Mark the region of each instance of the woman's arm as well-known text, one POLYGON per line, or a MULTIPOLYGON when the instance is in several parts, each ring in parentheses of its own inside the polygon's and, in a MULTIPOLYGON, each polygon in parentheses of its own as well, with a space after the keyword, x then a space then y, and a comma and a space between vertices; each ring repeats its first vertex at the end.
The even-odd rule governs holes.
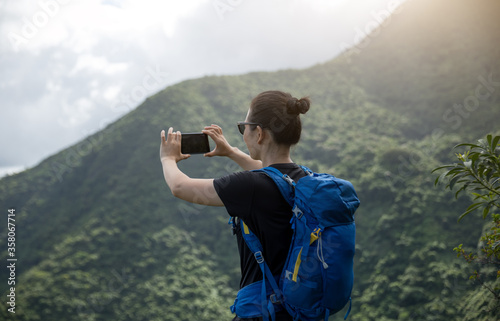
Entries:
POLYGON ((193 203, 214 206, 223 206, 222 202, 214 188, 213 179, 194 179, 189 177, 178 168, 177 163, 182 160, 187 159, 190 155, 181 154, 181 133, 178 131, 174 133, 172 127, 169 127, 167 139, 163 129, 161 132, 160 159, 162 164, 164 177, 166 182, 174 196, 193 203))
POLYGON ((220 156, 224 156, 228 157, 237 163, 241 167, 245 170, 250 170, 259 169, 263 167, 261 161, 252 159, 249 155, 243 152, 236 147, 232 147, 227 141, 223 135, 222 128, 216 125, 212 124, 211 126, 207 126, 202 132, 206 133, 208 135, 213 139, 216 144, 216 146, 213 151, 212 151, 203 155, 207 157, 220 156))
POLYGON ((239 166, 245 170, 250 170, 259 169, 263 168, 262 161, 253 159, 247 154, 240 150, 236 147, 232 147, 232 151, 228 156, 231 160, 235 161, 239 166))

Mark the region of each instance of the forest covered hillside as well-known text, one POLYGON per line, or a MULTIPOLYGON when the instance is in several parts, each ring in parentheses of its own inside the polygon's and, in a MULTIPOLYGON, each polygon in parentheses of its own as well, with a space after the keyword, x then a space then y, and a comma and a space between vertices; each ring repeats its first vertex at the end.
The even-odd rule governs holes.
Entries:
MULTIPOLYGON (((327 172, 351 181, 355 187, 362 204, 356 214, 357 231, 355 265, 355 283, 350 320, 494 320, 499 315, 487 309, 488 294, 468 280, 470 267, 458 259, 452 249, 460 243, 471 249, 477 246, 484 222, 471 214, 458 223, 457 218, 471 202, 466 196, 455 200, 453 193, 434 186, 435 174, 430 173, 436 166, 454 161, 453 145, 463 142, 474 142, 488 134, 500 134, 500 1, 411 0, 399 7, 382 25, 335 59, 306 69, 257 72, 234 76, 211 76, 185 81, 166 88, 105 129, 46 159, 32 169, 0 179, 0 204, 3 212, 13 206, 16 210, 16 314, 8 313, 6 303, 0 311, 0 318, 8 320, 231 320, 230 307, 239 284, 239 261, 235 241, 227 224, 228 216, 224 209, 189 204, 173 197, 164 182, 159 157, 160 131, 169 127, 186 132, 198 131, 212 123, 220 125, 230 144, 246 149, 235 123, 244 119, 251 99, 261 91, 272 89, 287 91, 297 97, 310 96, 313 107, 303 118, 303 136, 292 153, 293 160, 320 172, 327 172)), ((219 177, 241 169, 229 160, 196 155, 178 164, 190 177, 219 177)), ((3 218, 0 233, 0 260, 7 261, 7 220, 3 218)), ((9 293, 7 282, 1 281, 0 291, 5 299, 9 293)), ((8 280, 9 269, 0 269, 0 280, 8 280)))

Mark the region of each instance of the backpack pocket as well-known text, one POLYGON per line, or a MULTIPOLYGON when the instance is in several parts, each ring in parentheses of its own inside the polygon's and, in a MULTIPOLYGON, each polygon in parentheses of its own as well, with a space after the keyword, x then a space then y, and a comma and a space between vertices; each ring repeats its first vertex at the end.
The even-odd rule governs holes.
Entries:
POLYGON ((287 264, 285 267, 283 276, 283 293, 286 303, 294 308, 309 309, 314 310, 319 308, 323 294, 323 278, 320 266, 321 262, 312 254, 316 251, 317 241, 309 247, 307 256, 302 256, 303 248, 298 246, 292 250, 287 264))
POLYGON ((340 310, 349 302, 353 285, 353 259, 355 250, 354 246, 355 242, 355 224, 353 222, 349 224, 345 224, 328 228, 323 231, 322 240, 324 258, 328 268, 323 271, 324 275, 324 290, 323 305, 333 313, 340 310))

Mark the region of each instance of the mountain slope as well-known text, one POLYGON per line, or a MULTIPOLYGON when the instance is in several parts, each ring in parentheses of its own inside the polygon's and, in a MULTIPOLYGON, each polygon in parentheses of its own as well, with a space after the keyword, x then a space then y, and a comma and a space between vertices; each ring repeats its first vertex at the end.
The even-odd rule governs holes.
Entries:
MULTIPOLYGON (((385 21, 381 27, 344 55, 349 61, 350 71, 358 84, 380 101, 383 106, 401 114, 408 118, 409 126, 406 131, 408 138, 421 137, 440 127, 447 132, 469 131, 481 136, 484 132, 480 116, 494 109, 500 81, 500 71, 498 65, 500 57, 500 48, 497 44, 500 38, 500 31, 497 18, 500 11, 500 3, 493 1, 483 1, 477 2, 467 1, 459 3, 447 1, 418 0, 420 1, 409 1, 399 8, 393 16, 385 21), (489 90, 482 89, 477 101, 469 96, 475 97, 477 85, 488 83, 489 90), (477 117, 469 110, 481 110, 477 117), (456 103, 464 107, 454 107, 456 103), (421 115, 422 111, 430 114, 421 115)), ((495 118, 488 120, 487 127, 495 127, 495 118)))
MULTIPOLYGON (((236 293, 239 276, 236 246, 227 226, 227 215, 223 209, 193 205, 173 198, 163 180, 158 154, 160 131, 171 126, 182 131, 195 131, 210 123, 221 124, 230 143, 245 149, 235 124, 244 118, 251 98, 263 90, 274 89, 289 91, 296 96, 310 95, 314 104, 305 117, 302 141, 293 151, 293 159, 318 171, 331 173, 352 181, 362 202, 356 217, 358 230, 352 320, 446 320, 467 318, 464 300, 476 289, 467 282, 465 268, 450 249, 460 243, 474 248, 481 231, 481 223, 468 218, 459 224, 455 218, 470 201, 464 199, 454 200, 452 194, 433 187, 432 168, 452 159, 451 146, 462 141, 472 141, 489 132, 498 131, 500 64, 498 48, 500 23, 493 15, 500 8, 495 1, 415 1, 403 5, 377 33, 369 35, 363 47, 356 47, 332 61, 303 70, 285 70, 271 73, 259 72, 238 76, 206 77, 179 83, 149 98, 136 109, 102 131, 47 159, 34 168, 0 180, 0 204, 3 208, 16 207, 16 253, 20 259, 17 270, 17 320, 212 320, 231 319, 227 309, 236 293), (480 100, 475 114, 453 107, 474 96, 481 76, 487 79, 492 74, 490 96, 480 100)), ((218 177, 240 169, 226 159, 210 159, 194 156, 179 165, 192 177, 218 177)), ((0 247, 6 248, 6 229, 2 224, 0 247)), ((8 270, 1 269, 0 278, 6 281, 8 270)), ((473 319, 492 317, 485 313, 473 319)), ((3 308, 1 317, 10 316, 3 308)), ((0 255, 5 263, 6 251, 0 255)))

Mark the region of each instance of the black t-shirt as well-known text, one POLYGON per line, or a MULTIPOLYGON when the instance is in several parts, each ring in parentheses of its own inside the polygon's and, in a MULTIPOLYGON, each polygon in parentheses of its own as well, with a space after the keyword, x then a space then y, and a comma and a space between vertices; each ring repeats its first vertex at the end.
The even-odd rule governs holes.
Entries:
MULTIPOLYGON (((230 216, 241 218, 258 238, 263 246, 263 255, 273 275, 280 275, 287 257, 292 235, 292 231, 289 222, 292 216, 291 207, 283 197, 277 186, 272 179, 262 172, 243 171, 228 175, 214 180, 214 187, 225 206, 230 216)), ((259 266, 253 254, 247 246, 243 238, 238 224, 236 232, 239 252, 242 277, 240 283, 241 288, 252 283, 262 280, 263 276, 259 266)), ((297 165, 293 163, 271 165, 296 181, 305 175, 304 171, 297 165)))

